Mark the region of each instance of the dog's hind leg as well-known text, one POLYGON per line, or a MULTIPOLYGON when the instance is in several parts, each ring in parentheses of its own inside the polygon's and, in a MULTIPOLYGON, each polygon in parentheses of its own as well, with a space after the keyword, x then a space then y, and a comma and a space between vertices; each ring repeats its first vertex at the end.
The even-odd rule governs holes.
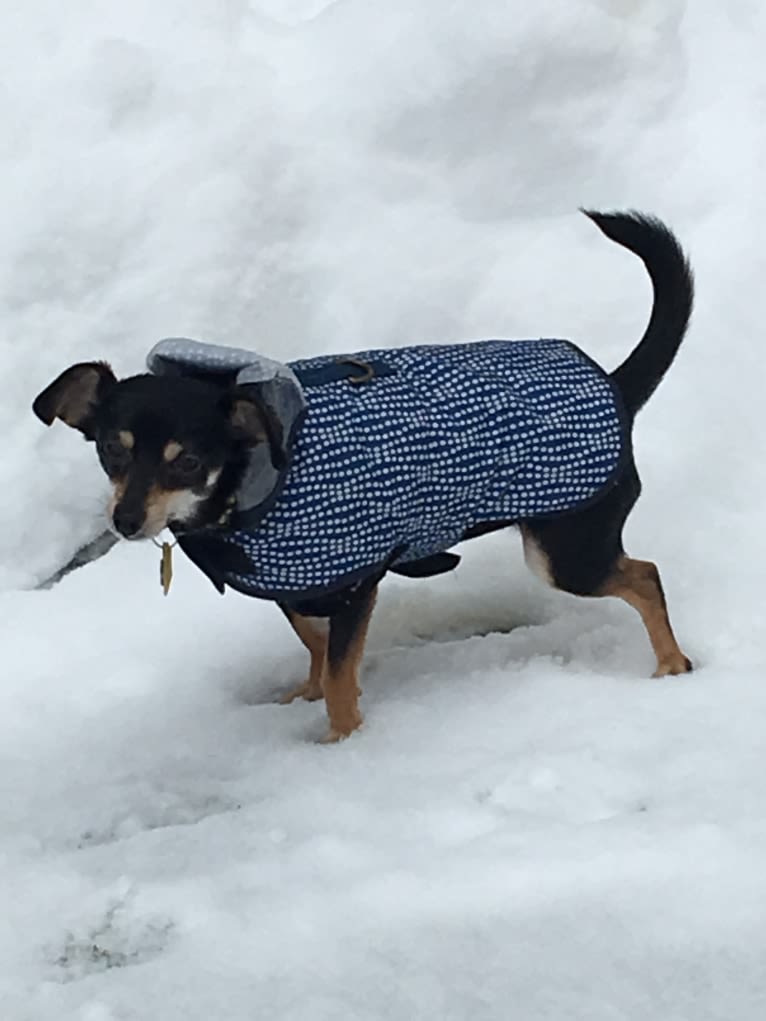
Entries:
POLYGON ((640 614, 657 658, 656 676, 685 673, 692 669, 691 663, 679 647, 671 626, 658 570, 652 562, 630 559, 624 552, 621 536, 624 522, 640 492, 640 481, 632 464, 617 484, 597 503, 581 511, 551 519, 525 521, 521 526, 526 560, 535 573, 555 588, 581 596, 616 596, 628 603, 640 614))
POLYGON ((369 623, 377 596, 377 586, 366 587, 355 593, 351 599, 331 617, 327 653, 327 665, 323 681, 323 685, 330 727, 324 743, 334 742, 348 736, 364 722, 358 707, 359 692, 358 673, 364 650, 369 623))
POLYGON ((657 659, 657 667, 654 673, 655 677, 681 674, 692 670, 691 662, 680 649, 672 629, 658 569, 653 562, 632 559, 623 555, 597 595, 611 595, 621 598, 639 612, 642 618, 657 659))
POLYGON ((300 615, 281 604, 279 605, 299 638, 310 654, 310 663, 309 676, 304 682, 281 697, 279 701, 283 704, 288 704, 299 698, 315 702, 323 697, 322 680, 326 666, 329 631, 329 623, 327 619, 300 615))

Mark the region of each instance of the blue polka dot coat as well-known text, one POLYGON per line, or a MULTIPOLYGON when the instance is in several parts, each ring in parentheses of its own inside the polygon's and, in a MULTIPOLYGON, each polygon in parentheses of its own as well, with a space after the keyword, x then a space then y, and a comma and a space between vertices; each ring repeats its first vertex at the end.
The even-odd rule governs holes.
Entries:
POLYGON ((399 570, 450 549, 474 526, 564 514, 586 506, 615 481, 628 443, 620 397, 608 375, 571 343, 559 340, 493 341, 446 346, 424 346, 361 352, 348 357, 377 366, 378 373, 364 383, 345 378, 316 383, 323 368, 337 363, 337 358, 323 357, 288 363, 304 390, 305 414, 293 442, 289 465, 267 512, 253 525, 233 525, 218 532, 220 555, 215 580, 251 595, 290 602, 339 591, 386 569, 399 570))

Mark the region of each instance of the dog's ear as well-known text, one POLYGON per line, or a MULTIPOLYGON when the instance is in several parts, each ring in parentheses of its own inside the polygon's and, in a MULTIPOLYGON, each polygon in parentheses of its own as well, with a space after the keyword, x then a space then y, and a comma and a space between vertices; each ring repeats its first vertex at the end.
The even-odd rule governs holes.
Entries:
POLYGON ((103 362, 77 363, 66 370, 37 396, 32 405, 33 412, 48 426, 57 418, 83 433, 88 440, 94 439, 93 422, 95 410, 105 394, 117 381, 110 366, 103 362))
POLYGON ((268 444, 271 462, 276 471, 283 469, 287 463, 287 453, 285 446, 284 431, 280 422, 270 407, 257 397, 254 386, 245 384, 234 388, 227 396, 229 422, 235 434, 249 445, 253 446, 264 442, 268 444))

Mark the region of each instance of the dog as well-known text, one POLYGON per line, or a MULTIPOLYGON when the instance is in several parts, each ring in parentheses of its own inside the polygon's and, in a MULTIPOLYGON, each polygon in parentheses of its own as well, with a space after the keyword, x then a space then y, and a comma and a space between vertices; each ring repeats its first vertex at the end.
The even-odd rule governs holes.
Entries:
POLYGON ((639 344, 619 367, 609 374, 568 341, 480 341, 471 344, 415 347, 315 358, 283 365, 250 352, 176 339, 160 342, 149 356, 150 372, 118 381, 108 363, 95 361, 72 365, 38 395, 32 409, 47 426, 58 418, 93 442, 113 489, 108 513, 115 531, 129 540, 152 537, 169 527, 183 550, 222 592, 226 586, 277 603, 311 656, 308 678, 282 701, 326 699, 330 742, 347 737, 360 726, 358 673, 379 582, 388 571, 419 578, 453 569, 459 558, 449 549, 457 543, 510 525, 520 528, 527 564, 551 586, 579 596, 618 596, 640 613, 656 656, 655 676, 682 674, 692 668, 673 634, 657 566, 624 553, 621 530, 642 489, 630 446, 633 420, 671 366, 687 329, 693 305, 693 275, 679 242, 662 221, 637 213, 585 213, 606 236, 639 256, 654 286, 651 317, 639 344))

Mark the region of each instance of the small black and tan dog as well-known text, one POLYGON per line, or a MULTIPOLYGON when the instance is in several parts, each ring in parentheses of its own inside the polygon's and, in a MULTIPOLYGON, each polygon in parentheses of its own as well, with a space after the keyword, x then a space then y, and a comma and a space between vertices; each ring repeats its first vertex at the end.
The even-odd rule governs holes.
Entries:
MULTIPOLYGON (((256 450, 265 451, 280 480, 268 505, 249 525, 256 540, 290 504, 292 514, 307 504, 290 493, 326 470, 327 455, 312 457, 318 444, 343 460, 346 445, 357 459, 367 457, 366 449, 390 442, 362 419, 362 405, 347 397, 335 420, 332 405, 313 403, 322 388, 304 374, 307 409, 288 445, 281 424, 253 387, 238 385, 231 376, 139 375, 119 381, 105 362, 80 363, 67 369, 36 398, 33 411, 49 426, 57 417, 95 443, 100 461, 114 487, 109 513, 114 529, 128 539, 154 537, 168 526, 185 550, 223 591, 224 584, 278 603, 311 656, 309 679, 285 698, 326 699, 331 741, 347 736, 360 725, 358 671, 379 581, 388 569, 416 576, 447 570, 457 558, 444 551, 456 542, 514 524, 521 529, 528 564, 552 586, 575 595, 620 597, 640 613, 657 657, 656 677, 692 669, 672 633, 658 570, 652 562, 628 558, 622 546, 622 527, 641 490, 629 440, 632 422, 673 361, 687 328, 693 301, 693 276, 677 240, 660 221, 640 215, 587 213, 602 232, 641 257, 652 281, 654 298, 650 321, 638 346, 614 372, 607 375, 576 349, 545 348, 549 377, 537 386, 527 378, 513 397, 514 417, 504 411, 503 396, 481 408, 500 408, 504 425, 483 436, 473 433, 469 414, 454 431, 431 429, 427 443, 412 462, 388 447, 373 489, 389 493, 385 513, 370 505, 362 482, 342 481, 349 509, 348 523, 325 537, 321 512, 313 519, 279 523, 287 581, 298 570, 295 534, 304 535, 306 550, 345 551, 345 564, 357 566, 310 586, 247 584, 242 563, 219 570, 204 551, 245 533, 236 519, 236 496, 256 450), (567 387, 568 372, 595 372, 609 392, 622 440, 614 465, 585 491, 581 466, 576 496, 562 497, 560 452, 561 422, 587 403, 573 390, 542 410, 557 385, 567 387), (511 482, 545 471, 545 505, 525 493, 523 506, 534 509, 493 514, 485 509, 445 524, 444 464, 453 459, 460 469, 455 478, 470 494, 484 446, 502 447, 497 438, 516 429, 522 404, 533 409, 521 425, 526 460, 533 465, 525 476, 515 451, 511 482), (408 509, 406 543, 367 561, 349 559, 359 536, 390 525, 398 499, 410 484, 409 472, 438 495, 441 526, 450 540, 424 542, 417 532, 419 517, 408 509), (529 435, 536 427, 549 446, 536 449, 529 435), (353 417, 359 407, 359 429, 353 417)), ((375 384, 392 408, 396 372, 406 378, 408 365, 418 363, 418 379, 427 378, 434 351, 450 358, 458 348, 405 348, 393 353, 377 352, 385 376, 375 384)), ((528 345, 560 345, 565 342, 487 342, 473 384, 480 402, 488 357, 505 357, 511 349, 526 353, 525 372, 538 356, 528 345)), ((336 393, 360 392, 372 372, 362 354, 349 362, 365 371, 364 380, 332 377, 336 393)), ((588 436, 581 431, 571 442, 579 460, 607 456, 601 447, 591 456, 588 436)), ((592 420, 601 428, 610 410, 593 409, 593 379, 589 380, 592 420)), ((318 496, 337 510, 339 487, 325 487, 318 496)), ((493 451, 493 472, 504 452, 493 451)))

